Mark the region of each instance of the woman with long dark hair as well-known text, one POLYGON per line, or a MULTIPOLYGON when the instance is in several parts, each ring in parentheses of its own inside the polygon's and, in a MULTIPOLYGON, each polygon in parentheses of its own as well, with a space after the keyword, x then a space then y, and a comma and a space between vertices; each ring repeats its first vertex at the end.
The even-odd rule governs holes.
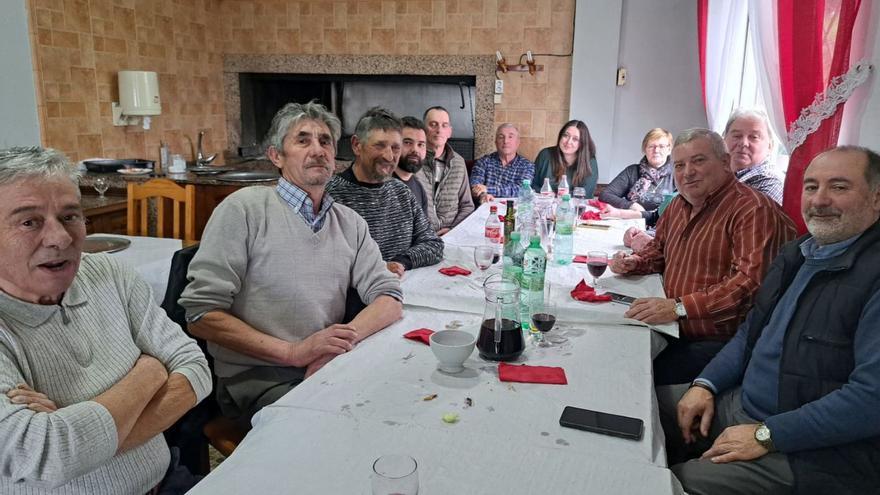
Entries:
POLYGON ((571 120, 562 127, 559 133, 556 145, 541 150, 535 161, 535 175, 532 182, 532 187, 536 192, 540 192, 545 178, 549 178, 552 189, 556 193, 559 182, 565 173, 571 192, 577 187, 584 187, 587 199, 593 197, 598 175, 598 167, 596 159, 596 148, 586 124, 579 120, 571 120))

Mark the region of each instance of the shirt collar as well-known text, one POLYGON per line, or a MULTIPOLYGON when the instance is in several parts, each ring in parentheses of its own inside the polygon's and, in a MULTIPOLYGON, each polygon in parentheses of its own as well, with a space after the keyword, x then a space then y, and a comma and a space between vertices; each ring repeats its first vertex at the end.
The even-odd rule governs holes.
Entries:
MULTIPOLYGON (((294 184, 288 181, 284 177, 280 177, 276 186, 276 190, 284 201, 288 203, 293 209, 296 212, 302 216, 302 212, 305 207, 309 209, 314 212, 314 205, 310 197, 305 191, 294 184)), ((330 194, 325 191, 322 198, 322 202, 316 218, 322 218, 333 204, 333 199, 330 194)))
POLYGON ((60 309, 76 306, 87 302, 87 298, 80 285, 78 277, 76 277, 71 285, 65 293, 60 303, 47 305, 31 303, 13 297, 0 291, 0 315, 11 318, 29 327, 36 327, 43 324, 55 315, 60 309))
POLYGON ((760 172, 766 170, 769 166, 769 159, 765 159, 765 160, 761 162, 750 167, 735 171, 734 173, 737 179, 740 179, 746 175, 750 173, 756 172, 760 172))
POLYGON ((825 245, 819 245, 816 241, 814 237, 810 236, 799 245, 802 255, 807 259, 823 260, 836 257, 844 253, 862 234, 862 232, 852 237, 839 242, 825 245))

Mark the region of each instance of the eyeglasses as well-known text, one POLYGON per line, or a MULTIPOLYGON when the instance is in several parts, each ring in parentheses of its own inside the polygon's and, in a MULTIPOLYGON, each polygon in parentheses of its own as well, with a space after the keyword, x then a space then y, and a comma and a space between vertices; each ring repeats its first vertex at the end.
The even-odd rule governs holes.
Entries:
POLYGON ((669 148, 671 146, 667 144, 652 144, 654 145, 650 145, 646 146, 646 149, 654 150, 656 149, 660 149, 660 150, 669 148))

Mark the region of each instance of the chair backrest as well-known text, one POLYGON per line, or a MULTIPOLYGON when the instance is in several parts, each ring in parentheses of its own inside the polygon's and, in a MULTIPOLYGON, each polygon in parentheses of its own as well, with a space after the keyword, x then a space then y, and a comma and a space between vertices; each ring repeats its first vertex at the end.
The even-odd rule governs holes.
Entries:
POLYGON ((191 184, 181 186, 168 179, 153 179, 143 183, 129 182, 127 188, 128 210, 127 235, 148 235, 148 206, 150 198, 156 198, 156 237, 168 237, 165 231, 166 215, 166 200, 170 200, 172 204, 173 216, 171 237, 195 242, 195 186, 191 184), (183 229, 181 229, 181 209, 183 209, 183 229))

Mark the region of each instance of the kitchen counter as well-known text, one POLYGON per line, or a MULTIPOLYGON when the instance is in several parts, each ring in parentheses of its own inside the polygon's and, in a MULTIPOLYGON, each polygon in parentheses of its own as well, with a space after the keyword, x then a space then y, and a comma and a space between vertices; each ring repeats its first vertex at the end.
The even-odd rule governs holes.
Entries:
MULTIPOLYGON (((80 186, 85 187, 92 187, 96 178, 101 177, 108 179, 111 189, 126 189, 128 182, 143 182, 155 178, 155 174, 133 175, 125 175, 118 173, 99 173, 83 171, 80 177, 80 186)), ((220 180, 216 175, 198 175, 191 172, 177 174, 166 174, 161 176, 181 184, 210 185, 216 185, 227 186, 231 185, 244 186, 254 184, 274 184, 274 182, 245 183, 220 180)), ((267 160, 251 160, 247 161, 225 165, 224 168, 233 168, 237 170, 256 170, 277 171, 278 169, 267 160)))

